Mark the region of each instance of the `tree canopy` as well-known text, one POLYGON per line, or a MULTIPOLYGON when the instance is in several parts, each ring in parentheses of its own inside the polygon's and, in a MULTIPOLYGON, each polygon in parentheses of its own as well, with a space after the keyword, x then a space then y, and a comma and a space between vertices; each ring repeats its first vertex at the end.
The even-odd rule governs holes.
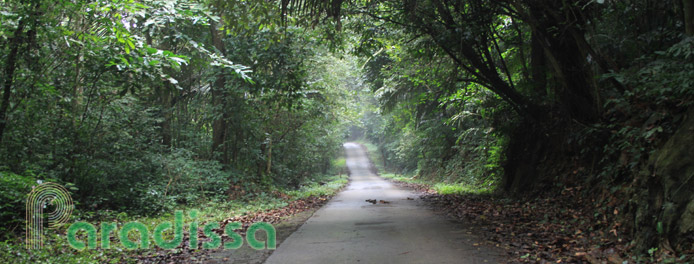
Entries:
POLYGON ((627 234, 629 252, 645 253, 656 247, 666 254, 692 254, 694 208, 691 125, 694 119, 694 0, 506 0, 494 1, 472 0, 351 0, 209 0, 0 0, 0 172, 3 184, 0 231, 21 230, 25 195, 38 180, 57 182, 70 187, 79 210, 89 212, 108 210, 155 216, 178 206, 267 195, 282 190, 294 190, 318 180, 320 175, 335 173, 335 159, 342 154, 342 143, 350 136, 375 143, 386 170, 437 183, 460 184, 471 192, 528 199, 544 195, 561 195, 566 189, 578 188, 594 210, 594 232, 627 234))

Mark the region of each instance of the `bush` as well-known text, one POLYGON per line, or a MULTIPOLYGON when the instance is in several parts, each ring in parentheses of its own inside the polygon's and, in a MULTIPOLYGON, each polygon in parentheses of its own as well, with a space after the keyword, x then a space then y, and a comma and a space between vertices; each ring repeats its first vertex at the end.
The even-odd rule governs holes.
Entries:
POLYGON ((25 216, 25 208, 26 198, 33 186, 37 185, 36 179, 32 177, 15 174, 11 172, 0 172, 0 232, 6 236, 13 233, 23 225, 25 216))
POLYGON ((193 152, 183 149, 176 149, 162 160, 163 169, 162 174, 163 179, 158 182, 162 183, 163 194, 178 203, 189 204, 196 202, 202 199, 207 200, 222 198, 228 188, 232 173, 222 171, 222 166, 218 161, 202 160, 196 160, 193 152))

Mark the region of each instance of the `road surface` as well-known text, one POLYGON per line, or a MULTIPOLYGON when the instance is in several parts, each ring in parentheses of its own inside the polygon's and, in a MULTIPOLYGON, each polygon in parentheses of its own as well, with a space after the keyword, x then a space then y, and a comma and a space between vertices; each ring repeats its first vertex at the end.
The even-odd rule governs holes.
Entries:
POLYGON ((295 232, 282 242, 265 263, 273 264, 310 263, 486 263, 504 262, 503 255, 498 249, 482 246, 479 238, 471 234, 469 228, 460 223, 452 222, 433 212, 411 191, 400 188, 370 172, 370 164, 365 152, 361 146, 355 143, 346 143, 347 166, 350 171, 350 184, 310 218, 295 232), (377 200, 376 204, 366 202, 367 198, 377 200))

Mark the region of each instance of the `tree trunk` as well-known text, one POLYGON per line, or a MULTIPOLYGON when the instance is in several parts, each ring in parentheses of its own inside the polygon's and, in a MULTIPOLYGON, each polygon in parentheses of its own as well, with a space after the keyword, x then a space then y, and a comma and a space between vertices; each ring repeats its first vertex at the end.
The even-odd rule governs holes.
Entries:
POLYGON ((411 19, 416 24, 421 25, 420 31, 430 36, 433 41, 462 69, 472 76, 474 81, 484 86, 501 97, 505 101, 509 103, 519 115, 534 119, 538 119, 540 112, 538 105, 534 104, 526 97, 514 89, 511 79, 507 81, 499 74, 499 69, 503 69, 503 67, 497 67, 494 62, 494 59, 489 52, 492 48, 489 41, 482 39, 478 39, 472 40, 465 37, 461 31, 455 30, 464 27, 456 21, 453 13, 446 5, 446 1, 436 0, 432 2, 438 15, 443 23, 443 28, 431 22, 428 14, 418 13, 416 8, 409 11, 411 19))
POLYGON ((694 235, 694 193, 690 190, 694 189, 694 154, 691 150, 691 146, 694 142, 694 107, 690 107, 685 115, 684 120, 680 126, 664 145, 650 156, 646 169, 639 176, 635 182, 639 183, 637 194, 632 204, 634 211, 634 228, 633 232, 637 246, 643 251, 653 247, 668 245, 678 252, 686 251, 692 248, 691 236, 694 235))
POLYGON ((589 55, 593 56, 593 60, 599 60, 586 43, 584 33, 581 29, 583 19, 574 13, 581 13, 572 6, 561 2, 547 1, 542 1, 529 6, 531 12, 523 19, 533 27, 533 36, 537 37, 536 42, 544 47, 547 58, 551 63, 554 75, 560 82, 557 92, 559 99, 558 106, 572 119, 585 123, 591 123, 597 120, 599 108, 596 99, 592 71, 589 66, 587 59, 589 55))
MULTIPOLYGON (((73 127, 77 127, 76 122, 79 115, 79 110, 81 103, 83 92, 82 85, 82 81, 81 62, 83 57, 82 52, 81 46, 77 46, 77 54, 75 58, 75 74, 73 82, 73 89, 72 108, 73 116, 72 120, 73 124, 73 127)), ((75 26, 79 31, 83 31, 83 19, 80 15, 75 20, 75 26)))
POLYGON ((172 105, 173 97, 170 85, 166 84, 159 89, 162 89, 159 97, 161 101, 160 106, 162 109, 163 116, 163 120, 160 127, 161 129, 162 140, 162 144, 167 148, 171 147, 172 136, 171 132, 171 122, 173 115, 173 103, 172 105))
MULTIPOLYGON (((213 139, 211 151, 214 157, 215 155, 222 164, 229 164, 228 153, 224 145, 227 130, 226 117, 226 109, 224 101, 224 92, 226 81, 225 76, 223 72, 219 72, 216 77, 216 79, 212 88, 213 106, 216 111, 222 111, 222 115, 219 115, 219 118, 215 119, 212 126, 213 132, 213 139), (221 152, 221 155, 217 156, 216 152, 221 152)), ((214 47, 224 55, 225 50, 221 35, 214 21, 210 26, 211 34, 214 47)))
POLYGON ((3 92, 2 101, 0 107, 0 142, 2 142, 3 135, 7 124, 7 111, 9 107, 11 96, 13 82, 16 69, 17 57, 19 49, 23 42, 24 28, 26 24, 26 19, 21 19, 18 25, 11 40, 9 40, 10 47, 10 51, 7 57, 7 60, 4 66, 4 76, 5 80, 3 86, 3 92))
POLYGON ((271 136, 269 139, 268 137, 267 158, 266 171, 266 175, 270 175, 271 174, 272 156, 272 152, 273 144, 271 136))
MULTIPOLYGON (((173 117, 174 95, 172 92, 175 88, 167 81, 163 81, 160 85, 155 87, 155 91, 153 100, 160 106, 160 113, 163 119, 158 125, 160 129, 161 140, 161 144, 168 149, 171 147, 172 141, 172 135, 171 124, 173 117)), ((165 50, 170 50, 172 47, 166 41, 159 43, 159 48, 165 50)), ((153 45, 151 36, 147 35, 146 41, 149 46, 153 45)))
POLYGON ((684 17, 685 33, 688 36, 694 36, 694 0, 683 0, 684 17))
POLYGON ((574 41, 569 40, 563 41, 556 41, 550 51, 559 64, 562 78, 563 77, 561 90, 559 91, 560 105, 570 117, 584 123, 590 123, 598 119, 597 106, 595 99, 593 84, 590 80, 592 76, 586 66, 585 58, 574 41), (566 52, 568 50, 573 52, 566 52))
POLYGON ((532 81, 533 81, 536 93, 541 97, 545 97, 547 95, 546 66, 545 50, 542 45, 540 38, 537 32, 533 32, 531 38, 531 59, 532 81))

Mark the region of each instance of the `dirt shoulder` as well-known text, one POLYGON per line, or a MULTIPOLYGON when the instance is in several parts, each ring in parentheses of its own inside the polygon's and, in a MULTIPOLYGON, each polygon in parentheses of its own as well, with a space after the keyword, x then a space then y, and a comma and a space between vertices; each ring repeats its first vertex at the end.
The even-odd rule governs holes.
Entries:
POLYGON ((440 213, 456 221, 462 221, 474 226, 477 233, 486 238, 486 242, 506 251, 510 258, 508 263, 610 263, 614 264, 629 263, 689 263, 691 257, 676 258, 672 256, 646 256, 634 253, 629 237, 624 234, 619 222, 611 221, 607 214, 619 214, 619 211, 602 212, 592 207, 593 201, 584 199, 580 188, 566 188, 560 193, 547 193, 539 196, 513 199, 489 195, 455 194, 438 194, 426 185, 409 183, 388 179, 393 183, 419 192, 420 198, 440 213))
MULTIPOLYGON (((250 248, 246 243, 242 247, 236 250, 221 250, 212 252, 203 259, 205 263, 227 263, 250 264, 259 264, 264 262, 273 252, 273 250, 257 250, 250 248)), ((308 219, 321 207, 314 207, 314 208, 288 216, 284 217, 276 224, 274 224, 276 231, 276 239, 278 248, 282 243, 282 242, 300 227, 308 219)), ((262 232, 258 234, 258 239, 264 240, 263 234, 262 232)))
MULTIPOLYGON (((290 235, 296 230, 322 206, 330 200, 332 196, 312 196, 307 198, 292 201, 286 206, 275 209, 256 212, 227 219, 219 223, 220 228, 212 230, 222 238, 222 244, 233 240, 224 233, 225 226, 233 222, 242 224, 241 228, 235 231, 245 238, 246 229, 252 224, 258 222, 264 222, 272 224, 276 231, 276 245, 278 246, 290 235)), ((257 250, 250 248, 245 240, 242 247, 236 250, 219 248, 214 250, 192 249, 187 246, 189 239, 187 232, 184 232, 183 244, 175 250, 166 250, 160 249, 149 252, 145 255, 135 257, 138 263, 262 263, 274 250, 257 250)), ((204 234, 203 230, 199 227, 198 234, 198 243, 210 241, 204 234)), ((255 237, 260 241, 266 241, 265 232, 258 232, 255 237)))

